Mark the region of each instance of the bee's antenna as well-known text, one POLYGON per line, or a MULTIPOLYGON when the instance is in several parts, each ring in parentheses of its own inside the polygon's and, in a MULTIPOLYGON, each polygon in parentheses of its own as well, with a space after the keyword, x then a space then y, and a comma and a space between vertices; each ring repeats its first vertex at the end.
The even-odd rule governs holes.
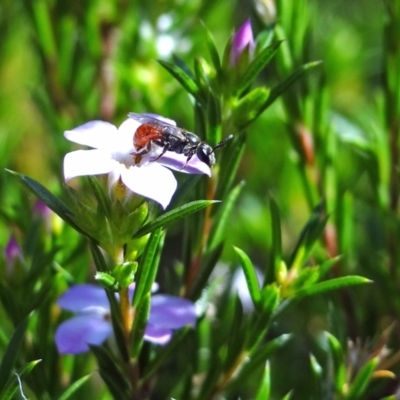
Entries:
POLYGON ((213 152, 217 149, 223 147, 225 147, 227 142, 233 138, 233 135, 231 134, 226 137, 220 142, 213 147, 213 152))

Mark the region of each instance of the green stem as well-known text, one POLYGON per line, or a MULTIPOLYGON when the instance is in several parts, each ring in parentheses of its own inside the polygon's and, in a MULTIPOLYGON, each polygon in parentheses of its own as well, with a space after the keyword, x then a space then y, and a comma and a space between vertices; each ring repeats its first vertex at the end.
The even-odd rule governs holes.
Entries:
POLYGON ((124 333, 125 338, 127 343, 129 343, 130 330, 132 325, 131 320, 131 307, 129 299, 129 293, 128 288, 122 288, 119 293, 120 299, 120 308, 122 317, 122 321, 124 333))
MULTIPOLYGON (((211 205, 205 209, 204 225, 203 226, 200 245, 196 257, 192 260, 188 274, 185 284, 184 297, 189 297, 192 288, 195 280, 198 274, 200 269, 204 251, 206 247, 212 224, 211 209, 211 205)), ((207 183, 206 200, 213 200, 215 193, 216 183, 211 179, 207 183)))
MULTIPOLYGON (((120 311, 122 319, 122 326, 126 351, 129 356, 130 352, 130 344, 131 330, 133 323, 132 319, 133 317, 132 308, 129 297, 129 287, 124 287, 119 292, 119 297, 120 311)), ((141 397, 139 389, 140 370, 137 362, 129 357, 125 364, 125 370, 127 378, 131 385, 131 400, 139 400, 141 397)), ((122 264, 124 261, 124 247, 115 252, 113 259, 114 259, 115 266, 122 264)))

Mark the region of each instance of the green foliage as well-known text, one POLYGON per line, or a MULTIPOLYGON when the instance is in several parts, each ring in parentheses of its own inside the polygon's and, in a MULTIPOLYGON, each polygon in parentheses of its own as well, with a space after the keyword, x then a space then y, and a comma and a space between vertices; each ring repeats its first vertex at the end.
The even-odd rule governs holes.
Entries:
POLYGON ((215 201, 199 200, 184 205, 175 209, 168 211, 155 219, 149 223, 141 227, 134 235, 134 237, 140 237, 152 232, 159 228, 163 227, 172 222, 180 219, 184 217, 200 210, 216 202, 215 201))
POLYGON ((79 390, 81 386, 85 384, 88 380, 90 376, 88 375, 89 376, 84 376, 75 382, 70 385, 58 399, 59 400, 66 400, 70 398, 75 392, 79 390))
POLYGON ((399 170, 400 98, 400 0, 363 2, 290 0, 222 1, 158 2, 113 0, 77 2, 6 0, 0 5, 0 81, 0 158, 6 171, 0 177, 0 242, 4 249, 0 264, 0 399, 197 399, 355 399, 395 398, 398 388, 400 288, 399 170), (193 132, 212 147, 232 134, 225 147, 216 149, 212 177, 176 173, 178 188, 166 211, 147 198, 136 195, 126 198, 111 195, 103 177, 92 176, 61 182, 62 157, 72 149, 61 133, 90 120, 103 120, 118 124, 131 112, 153 112, 178 121, 176 125, 193 132), (60 355, 54 343, 58 326, 71 317, 57 305, 57 299, 72 285, 89 282, 102 285, 110 307, 104 317, 114 334, 100 346, 92 345, 86 354, 60 355), (170 342, 155 346, 145 338, 155 290, 195 302, 197 323, 174 331, 170 342), (241 25, 250 15, 252 30, 239 33, 241 25))

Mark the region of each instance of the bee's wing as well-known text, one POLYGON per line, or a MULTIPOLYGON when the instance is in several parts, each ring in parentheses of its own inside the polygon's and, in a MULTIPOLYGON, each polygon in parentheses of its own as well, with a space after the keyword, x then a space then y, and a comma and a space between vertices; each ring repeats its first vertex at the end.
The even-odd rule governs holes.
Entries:
POLYGON ((128 117, 133 119, 141 123, 145 124, 149 124, 167 127, 176 127, 176 124, 173 120, 160 116, 156 114, 146 113, 141 114, 130 112, 129 114, 128 112, 128 117))

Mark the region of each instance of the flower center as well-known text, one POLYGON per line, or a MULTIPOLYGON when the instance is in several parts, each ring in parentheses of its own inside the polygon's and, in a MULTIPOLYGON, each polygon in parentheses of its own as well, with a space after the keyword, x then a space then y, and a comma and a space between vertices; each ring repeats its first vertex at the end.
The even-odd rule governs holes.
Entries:
MULTIPOLYGON (((124 200, 124 199, 126 195, 126 190, 127 190, 126 186, 122 181, 120 176, 114 188, 114 194, 117 199, 121 201, 124 200)), ((125 165, 128 169, 129 167, 125 165)))

